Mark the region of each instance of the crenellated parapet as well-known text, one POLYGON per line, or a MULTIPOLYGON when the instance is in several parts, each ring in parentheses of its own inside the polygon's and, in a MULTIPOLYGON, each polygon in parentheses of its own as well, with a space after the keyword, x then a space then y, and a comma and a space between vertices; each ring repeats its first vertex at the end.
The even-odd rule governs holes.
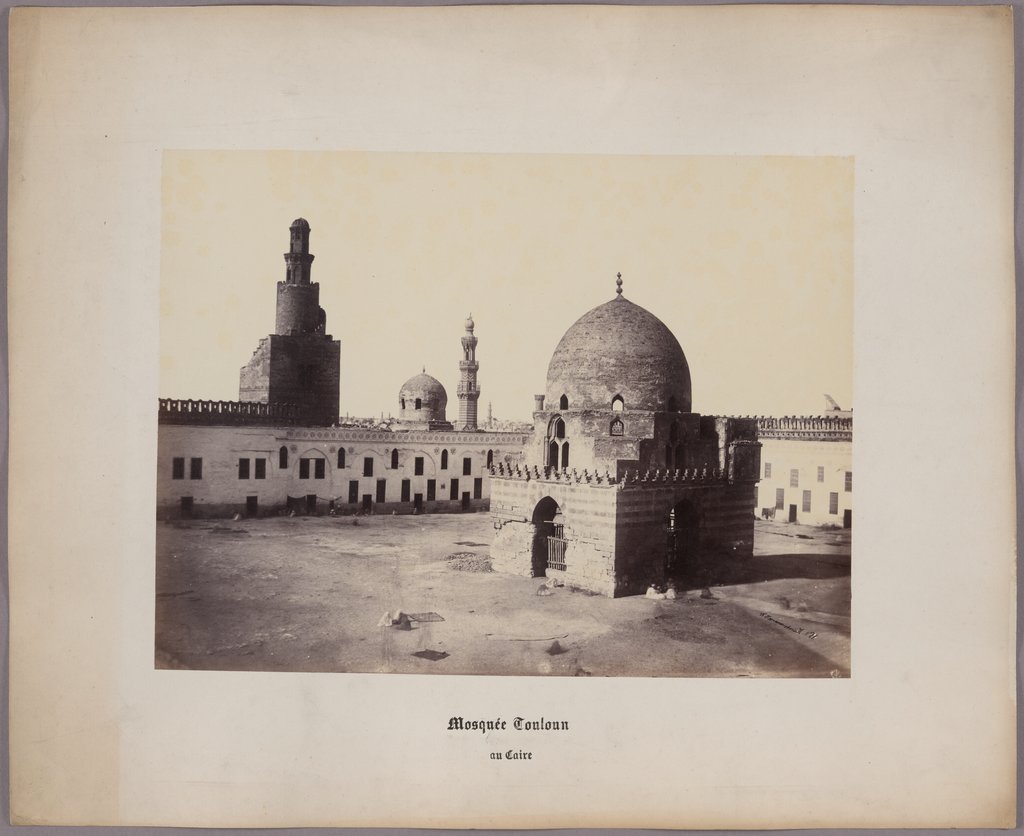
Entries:
POLYGON ((853 416, 786 416, 780 417, 756 416, 758 437, 766 439, 795 439, 815 441, 852 441, 853 433, 853 416))
POLYGON ((640 470, 627 470, 619 477, 607 471, 601 472, 582 470, 532 466, 516 463, 497 463, 488 470, 493 478, 502 479, 570 484, 586 484, 598 486, 613 486, 621 490, 637 487, 651 487, 663 484, 678 484, 682 483, 701 484, 724 483, 728 481, 726 472, 721 469, 705 467, 695 468, 640 470))
POLYGON ((311 416, 308 410, 298 405, 244 401, 222 401, 160 398, 158 412, 158 423, 164 424, 219 425, 258 425, 313 426, 317 424, 316 416, 311 416))

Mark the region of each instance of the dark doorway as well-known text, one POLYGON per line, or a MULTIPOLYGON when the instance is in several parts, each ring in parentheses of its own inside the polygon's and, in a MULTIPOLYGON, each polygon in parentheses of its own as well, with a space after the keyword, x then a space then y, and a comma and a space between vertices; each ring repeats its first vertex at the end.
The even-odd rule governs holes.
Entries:
POLYGON ((417 513, 421 513, 423 509, 423 493, 415 493, 414 496, 414 511, 417 513))
POLYGON ((470 510, 470 492, 463 492, 461 496, 461 510, 466 511, 470 510))
POLYGON ((193 497, 189 496, 180 498, 180 513, 182 519, 191 519, 193 512, 193 497))
POLYGON ((256 517, 258 514, 258 496, 246 496, 246 515, 250 517, 256 517))
POLYGON ((794 504, 790 504, 789 509, 788 522, 793 523, 797 523, 797 506, 794 504))
POLYGON ((317 510, 317 494, 309 494, 311 495, 306 495, 305 500, 306 512, 312 514, 316 514, 317 510))
POLYGON ((544 577, 548 566, 549 546, 549 538, 555 537, 556 531, 555 518, 561 518, 559 506, 551 497, 543 497, 534 509, 532 519, 534 530, 531 559, 532 577, 544 577))
POLYGON ((361 510, 366 513, 371 513, 372 509, 372 494, 363 494, 362 498, 361 510))
POLYGON ((852 509, 846 509, 843 513, 843 528, 848 529, 852 527, 852 509))
POLYGON ((699 555, 700 539, 700 512, 698 506, 689 498, 678 503, 670 510, 667 528, 667 556, 666 567, 669 575, 677 575, 692 569, 699 555))

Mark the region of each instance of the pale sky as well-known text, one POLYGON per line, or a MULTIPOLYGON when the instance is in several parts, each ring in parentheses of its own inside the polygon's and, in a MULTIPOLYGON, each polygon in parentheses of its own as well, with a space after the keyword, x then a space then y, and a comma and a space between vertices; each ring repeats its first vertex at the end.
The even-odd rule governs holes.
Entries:
POLYGON ((458 416, 456 389, 464 319, 471 311, 477 326, 481 420, 492 401, 495 418, 529 419, 535 394, 544 392, 548 360, 562 335, 585 311, 614 297, 616 272, 622 271, 625 297, 653 312, 676 334, 691 367, 694 411, 706 414, 815 414, 823 411, 826 391, 845 408, 852 406, 853 340, 853 159, 833 157, 722 157, 191 151, 168 151, 163 156, 160 393, 164 396, 237 400, 239 369, 274 326, 277 282, 284 277, 289 224, 300 215, 311 223, 312 279, 318 282, 329 333, 341 341, 341 415, 396 414, 400 384, 426 367, 449 391, 448 419, 458 416))

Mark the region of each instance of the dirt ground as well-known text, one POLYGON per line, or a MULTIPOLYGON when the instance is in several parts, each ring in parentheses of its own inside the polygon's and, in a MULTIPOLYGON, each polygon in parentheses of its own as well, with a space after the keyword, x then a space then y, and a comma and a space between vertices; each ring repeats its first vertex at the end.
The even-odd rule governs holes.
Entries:
POLYGON ((732 568, 726 582, 712 587, 710 599, 695 589, 671 601, 640 596, 612 599, 566 588, 548 589, 541 580, 487 572, 492 527, 488 514, 459 515, 273 518, 235 521, 213 520, 158 524, 156 550, 156 667, 216 670, 376 672, 518 675, 823 677, 850 676, 850 532, 757 521, 754 558, 732 568), (413 615, 406 629, 380 625, 383 614, 398 611, 413 615))

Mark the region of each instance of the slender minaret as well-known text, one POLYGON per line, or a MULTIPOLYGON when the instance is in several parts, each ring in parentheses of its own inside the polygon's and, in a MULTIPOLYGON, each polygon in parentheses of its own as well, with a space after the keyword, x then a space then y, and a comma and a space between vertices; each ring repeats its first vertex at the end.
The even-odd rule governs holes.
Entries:
POLYGON ((463 356, 460 362, 460 381, 458 385, 457 394, 459 402, 459 416, 457 430, 477 431, 477 404, 480 394, 476 377, 479 365, 475 358, 477 339, 474 335, 474 323, 471 313, 465 322, 466 334, 461 338, 463 356))
POLYGON ((493 428, 493 419, 492 404, 489 400, 488 405, 488 418, 487 423, 488 429, 493 428))

